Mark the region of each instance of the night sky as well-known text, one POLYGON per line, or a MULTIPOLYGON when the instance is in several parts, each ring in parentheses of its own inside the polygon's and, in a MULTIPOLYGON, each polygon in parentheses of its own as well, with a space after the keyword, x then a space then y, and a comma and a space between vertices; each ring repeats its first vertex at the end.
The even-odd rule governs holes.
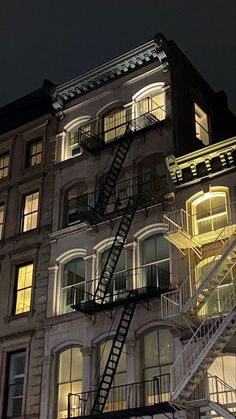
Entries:
POLYGON ((0 13, 0 106, 1 106, 40 87, 45 77, 57 84, 64 82, 143 43, 153 39, 154 34, 161 32, 169 39, 173 39, 203 76, 215 90, 225 90, 228 94, 230 107, 236 114, 236 0, 80 0, 1 0, 0 13))

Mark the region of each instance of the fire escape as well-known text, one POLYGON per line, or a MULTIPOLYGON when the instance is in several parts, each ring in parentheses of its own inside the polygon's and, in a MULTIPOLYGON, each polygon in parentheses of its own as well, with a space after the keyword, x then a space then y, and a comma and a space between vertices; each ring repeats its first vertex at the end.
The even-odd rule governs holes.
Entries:
MULTIPOLYGON (((96 392, 92 392, 84 398, 78 395, 80 407, 76 413, 71 413, 71 405, 68 409, 68 417, 82 416, 86 417, 97 418, 103 414, 120 358, 134 313, 138 301, 155 297, 168 289, 161 288, 161 280, 158 286, 152 287, 148 287, 144 290, 132 289, 125 289, 125 298, 119 300, 118 305, 123 305, 123 310, 121 316, 104 371, 98 386, 96 392)), ((80 289, 76 286, 72 288, 72 300, 71 307, 88 315, 93 315, 97 312, 106 310, 117 305, 117 301, 108 298, 109 291, 116 266, 135 214, 136 210, 142 206, 142 193, 138 192, 129 198, 124 209, 123 208, 121 219, 113 242, 101 273, 93 292, 85 291, 80 289)), ((128 123, 118 146, 114 157, 106 178, 102 189, 94 206, 89 205, 84 199, 83 204, 79 206, 79 213, 80 219, 94 226, 103 220, 105 211, 116 183, 123 164, 129 150, 132 141, 134 137, 134 128, 138 131, 137 121, 134 120, 128 123)), ((91 153, 95 154, 100 152, 101 143, 101 139, 93 136, 84 147, 91 153)), ((146 115, 142 115, 142 125, 139 129, 145 127, 145 130, 154 124, 157 124, 158 120, 151 114, 146 115)), ((158 203, 163 202, 163 196, 160 191, 155 198, 158 203)), ((77 395, 69 395, 69 406, 71 398, 77 395)), ((132 410, 132 415, 137 411, 132 410)), ((127 413, 128 417, 131 415, 127 413)))
MULTIPOLYGON (((191 400, 194 400, 194 393, 206 378, 208 369, 213 362, 221 353, 236 331, 236 281, 234 272, 236 265, 236 224, 223 227, 213 243, 218 245, 218 254, 214 257, 209 271, 199 278, 195 268, 182 284, 179 289, 162 294, 162 317, 179 325, 183 324, 183 319, 190 325, 195 325, 195 331, 170 369, 171 397, 172 402, 187 409, 191 400), (229 282, 228 277, 234 278, 229 282)), ((186 214, 183 210, 168 214, 165 218, 169 225, 169 231, 166 238, 180 250, 191 249, 200 257, 201 255, 199 243, 187 232, 186 214)), ((208 406, 203 406, 200 410, 204 417, 222 417, 231 419, 236 417, 236 398, 234 394, 234 403, 228 404, 220 397, 216 397, 209 401, 208 406)), ((233 393, 233 389, 227 391, 233 393)), ((228 385, 224 383, 225 389, 228 385)), ((207 388, 208 384, 202 387, 207 388)))

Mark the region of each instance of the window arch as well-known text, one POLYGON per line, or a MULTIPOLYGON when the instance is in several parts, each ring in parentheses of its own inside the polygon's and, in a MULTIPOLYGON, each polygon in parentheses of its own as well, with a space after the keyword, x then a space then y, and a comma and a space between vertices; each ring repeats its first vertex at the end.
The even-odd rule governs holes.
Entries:
POLYGON ((159 381, 159 389, 161 394, 165 396, 167 401, 169 399, 170 387, 169 372, 174 360, 174 354, 173 337, 169 328, 162 327, 149 331, 143 336, 143 351, 144 355, 142 369, 142 374, 145 385, 145 396, 147 404, 151 404, 154 400, 153 387, 153 380, 156 376, 159 381))
POLYGON ((165 109, 165 95, 163 89, 164 85, 163 81, 159 83, 154 83, 147 86, 142 89, 133 96, 134 106, 134 112, 135 118, 139 117, 147 113, 150 113, 156 117, 159 121, 164 120, 166 116, 165 109))
POLYGON ((157 286, 161 288, 168 288, 170 284, 170 267, 169 246, 168 241, 164 237, 163 232, 159 231, 154 231, 156 232, 151 232, 143 237, 140 242, 139 249, 139 256, 141 271, 141 282, 140 287, 149 286, 157 286))
MULTIPOLYGON (((79 347, 70 347, 59 353, 58 355, 57 382, 57 419, 67 418, 68 412, 68 393, 82 393, 82 383, 83 361, 82 354, 79 347)), ((77 414, 74 415, 77 416, 77 414)))
POLYGON ((187 207, 190 207, 190 212, 192 216, 192 231, 193 235, 199 235, 211 232, 213 233, 217 230, 224 227, 228 224, 229 218, 228 188, 222 187, 223 188, 212 187, 209 192, 198 194, 191 198, 187 203, 187 207))
POLYGON ((60 286, 59 301, 60 299, 59 308, 59 314, 64 314, 74 311, 71 307, 71 292, 73 286, 77 286, 80 290, 81 300, 85 290, 86 272, 86 267, 84 259, 85 251, 83 256, 80 252, 80 254, 69 257, 61 262, 60 271, 60 286))
POLYGON ((66 206, 65 204, 66 211, 65 218, 65 223, 66 225, 70 225, 76 222, 80 221, 79 214, 80 213, 87 210, 88 200, 88 192, 87 194, 88 189, 87 184, 84 182, 79 182, 79 183, 72 186, 68 189, 66 190, 65 195, 66 206))

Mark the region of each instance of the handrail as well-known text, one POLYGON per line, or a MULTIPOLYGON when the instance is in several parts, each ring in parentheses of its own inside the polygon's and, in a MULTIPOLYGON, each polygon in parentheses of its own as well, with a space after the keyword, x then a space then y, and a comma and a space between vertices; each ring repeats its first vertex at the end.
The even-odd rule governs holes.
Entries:
MULTIPOLYGON (((126 299, 131 291, 139 290, 143 290, 144 292, 150 288, 168 289, 170 278, 170 273, 155 264, 150 264, 143 266, 126 270, 113 274, 110 286, 104 302, 126 299)), ((71 304, 74 308, 79 304, 93 300, 94 294, 99 278, 98 276, 97 278, 87 281, 81 283, 72 287, 71 300, 71 304)), ((97 298, 95 302, 99 303, 101 299, 97 298)))
MULTIPOLYGON (((170 374, 163 374, 154 377, 150 380, 142 381, 111 387, 107 402, 105 407, 104 412, 114 412, 118 410, 135 409, 146 406, 153 406, 163 402, 166 402, 170 400, 170 374)), ((96 396, 97 390, 90 391, 79 393, 68 393, 68 418, 79 416, 89 416, 94 400, 96 396)))

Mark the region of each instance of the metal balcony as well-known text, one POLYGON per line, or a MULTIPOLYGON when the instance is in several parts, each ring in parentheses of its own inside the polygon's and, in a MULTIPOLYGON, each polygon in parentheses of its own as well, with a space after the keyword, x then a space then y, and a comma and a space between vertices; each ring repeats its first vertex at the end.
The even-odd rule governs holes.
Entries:
POLYGON ((92 224, 98 223, 110 218, 121 215, 127 204, 129 198, 137 196, 139 197, 138 202, 137 209, 145 208, 160 203, 165 202, 168 191, 168 186, 166 182, 156 177, 154 177, 152 172, 149 171, 138 176, 126 179, 120 182, 116 183, 108 203, 104 216, 102 217, 94 210, 97 200, 100 194, 100 189, 79 196, 75 198, 68 200, 67 205, 67 226, 81 221, 91 219, 92 224))
POLYGON ((145 98, 140 101, 135 103, 135 109, 139 110, 140 115, 134 118, 134 108, 131 106, 121 108, 120 116, 117 110, 108 115, 111 121, 108 128, 104 126, 104 119, 97 119, 90 121, 79 128, 77 137, 78 139, 78 145, 82 145, 85 150, 93 154, 96 154, 113 145, 118 141, 129 136, 133 137, 146 131, 155 126, 161 128, 165 117, 165 110, 163 106, 159 106, 150 98, 145 98))
POLYGON ((153 264, 128 270, 114 274, 111 281, 109 288, 103 303, 98 294, 95 299, 94 296, 98 280, 98 279, 82 283, 72 287, 71 298, 71 307, 86 314, 92 314, 96 312, 107 310, 124 304, 133 301, 147 300, 159 296, 169 289, 170 281, 170 273, 153 264))
POLYGON ((155 377, 151 380, 127 384, 119 386, 111 387, 108 399, 103 412, 98 414, 91 415, 90 413, 96 396, 96 390, 88 392, 84 392, 79 394, 68 394, 68 419, 73 418, 87 419, 102 418, 112 418, 116 419, 135 416, 160 414, 164 413, 173 412, 173 407, 169 404, 170 396, 170 380, 169 373, 155 377))

